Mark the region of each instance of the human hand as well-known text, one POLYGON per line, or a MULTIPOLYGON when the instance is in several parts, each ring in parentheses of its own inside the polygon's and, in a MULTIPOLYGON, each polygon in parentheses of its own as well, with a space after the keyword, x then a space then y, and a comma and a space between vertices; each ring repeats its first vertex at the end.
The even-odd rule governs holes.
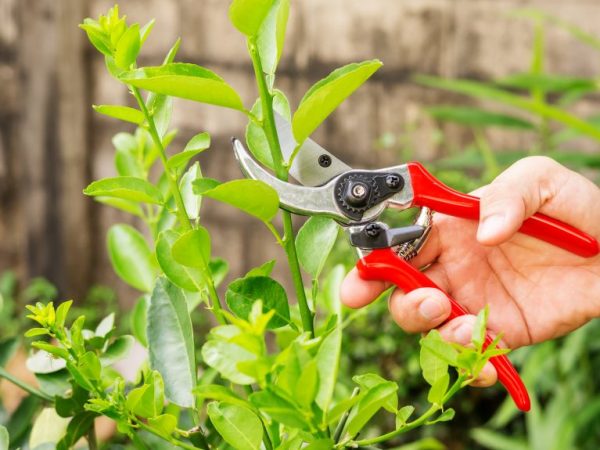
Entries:
MULTIPOLYGON (((538 211, 578 228, 600 239, 600 189, 584 177, 545 157, 529 157, 514 164, 489 185, 475 192, 481 199, 481 221, 477 222, 435 214, 429 239, 422 251, 411 263, 417 267, 431 265, 426 271, 427 276, 469 311, 475 314, 488 303, 490 310, 488 329, 492 334, 503 333, 503 343, 512 349, 554 338, 570 332, 600 314, 600 256, 586 259, 517 232, 524 220, 538 211)), ((450 302, 444 293, 436 289, 422 288, 406 294, 396 290, 390 298, 390 311, 395 321, 407 332, 425 332, 445 322, 450 313, 450 302)), ((389 283, 362 280, 354 268, 347 276, 341 287, 341 299, 348 307, 357 308, 370 304, 381 292, 390 287, 389 283)), ((465 344, 470 341, 475 315, 466 315, 447 322, 438 329, 447 340, 465 344)), ((493 384, 496 380, 495 369, 488 363, 476 384, 484 386, 493 384)))

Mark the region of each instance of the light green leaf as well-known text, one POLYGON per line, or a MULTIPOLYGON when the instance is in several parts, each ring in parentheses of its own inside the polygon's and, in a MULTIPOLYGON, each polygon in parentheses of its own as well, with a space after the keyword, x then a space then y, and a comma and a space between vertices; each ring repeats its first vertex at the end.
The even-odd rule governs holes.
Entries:
POLYGON ((529 91, 537 89, 543 92, 561 93, 574 90, 579 91, 593 91, 598 89, 598 84, 594 79, 578 78, 560 75, 541 73, 519 73, 501 79, 496 81, 498 85, 529 91))
POLYGON ((504 433, 481 428, 475 428, 470 433, 471 437, 478 443, 492 450, 531 450, 530 446, 521 438, 508 436, 504 433))
POLYGON ((247 350, 235 344, 219 340, 209 340, 202 348, 202 356, 206 364, 218 371, 224 378, 234 383, 242 385, 248 385, 254 383, 255 379, 239 371, 237 367, 238 363, 256 360, 256 356, 247 350))
POLYGON ((126 403, 128 409, 136 415, 143 418, 155 417, 161 414, 164 403, 164 388, 163 381, 160 375, 157 371, 153 371, 148 378, 147 383, 140 387, 132 390, 128 393, 126 403))
POLYGON ((269 277, 275 265, 276 260, 271 260, 266 262, 260 266, 253 268, 247 272, 244 278, 247 278, 255 276, 262 276, 269 277))
POLYGON ((73 302, 73 300, 69 300, 62 302, 56 309, 55 317, 55 321, 56 325, 60 326, 64 326, 67 315, 73 302))
POLYGON ((430 334, 421 340, 421 345, 451 366, 456 366, 457 362, 458 352, 452 344, 443 339, 438 330, 431 330, 430 334))
POLYGON ((156 265, 154 257, 143 236, 136 230, 129 225, 119 224, 111 227, 107 236, 107 242, 110 259, 114 269, 121 279, 138 290, 145 292, 151 292, 156 274, 156 265))
POLYGON ((157 204, 161 205, 164 201, 158 188, 147 181, 136 177, 127 176, 125 177, 117 177, 101 179, 93 182, 84 189, 83 193, 90 196, 94 196, 115 197, 128 200, 157 204))
POLYGON ((136 59, 141 47, 140 28, 138 24, 134 24, 125 31, 119 40, 116 46, 114 56, 115 64, 119 67, 125 69, 129 69, 136 59))
POLYGON ((164 381, 165 395, 171 402, 183 407, 192 407, 194 403, 192 391, 196 383, 196 369, 192 326, 185 298, 179 289, 164 278, 159 278, 152 293, 147 322, 147 337, 148 341, 150 365, 161 374, 164 381))
POLYGON ((449 376, 447 372, 444 376, 439 377, 431 387, 428 393, 428 401, 432 404, 442 405, 444 396, 447 391, 449 383, 449 376))
POLYGON ((92 351, 89 351, 82 355, 79 359, 77 367, 81 375, 82 375, 89 380, 96 381, 101 379, 101 375, 102 369, 100 361, 96 353, 92 351))
POLYGON ((229 270, 229 265, 226 261, 221 258, 213 258, 209 263, 209 270, 211 274, 215 287, 219 286, 228 274, 229 270))
POLYGON ((263 413, 268 415, 275 421, 293 428, 306 429, 310 428, 303 414, 298 410, 296 406, 274 392, 268 390, 264 390, 250 395, 249 400, 255 406, 263 413))
POLYGON ((199 385, 194 389, 194 393, 201 399, 211 399, 230 404, 234 404, 251 409, 255 408, 250 403, 240 397, 233 391, 231 389, 221 385, 210 384, 208 385, 199 385))
POLYGON ((278 328, 289 324, 290 320, 290 314, 287 296, 284 288, 276 281, 271 278, 263 276, 252 277, 239 279, 230 284, 226 293, 226 302, 229 307, 238 317, 248 320, 254 303, 260 300, 262 303, 262 310, 264 314, 272 310, 276 311, 269 322, 267 327, 270 329, 278 328))
POLYGON ((426 109, 435 118, 444 121, 454 122, 473 127, 491 127, 493 126, 507 128, 527 130, 535 130, 534 125, 529 121, 510 115, 490 112, 477 108, 458 106, 437 106, 426 109))
POLYGON ((233 1, 229 9, 229 17, 234 26, 242 33, 250 37, 255 36, 258 32, 270 9, 274 2, 274 0, 233 0, 233 1))
POLYGON ((134 337, 129 335, 123 335, 115 339, 107 348, 100 358, 101 363, 105 366, 110 365, 117 361, 122 359, 128 355, 135 342, 134 337))
POLYGON ((198 195, 203 195, 207 191, 213 189, 223 183, 217 180, 212 178, 205 177, 198 180, 194 183, 194 192, 198 195))
POLYGON ((149 36, 155 24, 155 19, 153 18, 142 27, 141 26, 140 33, 140 38, 141 44, 142 46, 149 36))
POLYGON ((316 357, 319 379, 319 386, 316 398, 316 402, 323 411, 327 411, 332 398, 337 379, 341 349, 341 331, 340 327, 336 327, 324 338, 317 352, 316 357))
POLYGON ((156 254, 159 265, 169 280, 178 286, 186 290, 196 292, 201 291, 204 284, 202 272, 196 268, 183 265, 177 262, 174 258, 172 252, 173 245, 177 242, 181 235, 177 231, 171 230, 165 230, 159 235, 156 246, 156 254))
POLYGON ((9 434, 7 430, 4 426, 0 425, 0 448, 8 450, 9 446, 9 434))
POLYGON ((348 433, 352 436, 356 436, 366 424, 382 407, 388 400, 389 396, 395 394, 398 388, 397 384, 389 381, 388 382, 380 384, 369 390, 365 396, 360 401, 356 407, 356 414, 349 420, 348 427, 348 433))
MULTIPOLYGON (((385 383, 389 381, 380 376, 371 372, 366 374, 358 375, 352 378, 354 382, 358 384, 361 389, 361 392, 367 392, 376 386, 385 383)), ((392 413, 396 413, 398 404, 398 398, 395 393, 390 396, 383 406, 386 410, 392 413)))
POLYGON ((107 316, 99 323, 94 332, 95 336, 106 337, 114 328, 114 324, 115 314, 111 313, 107 316))
POLYGON ((177 418, 171 414, 163 414, 156 417, 152 417, 148 419, 148 424, 153 428, 158 431, 161 435, 165 437, 169 437, 175 430, 177 426, 177 418))
POLYGON ((320 439, 311 443, 305 447, 303 447, 303 450, 330 450, 335 447, 334 446, 334 442, 330 439, 320 439))
POLYGON ((212 104, 243 111, 243 105, 238 93, 220 77, 208 69, 193 64, 183 63, 170 63, 162 66, 141 68, 122 74, 119 78, 127 84, 159 94, 182 98, 204 103, 212 104))
POLYGON ((263 70, 266 74, 273 75, 275 71, 282 53, 290 7, 290 0, 275 0, 271 8, 263 22, 258 32, 257 41, 258 48, 263 70))
POLYGON ((170 157, 167 162, 167 167, 171 170, 179 169, 180 167, 184 167, 188 164, 190 160, 203 151, 204 150, 191 150, 187 151, 184 151, 176 154, 170 157))
POLYGON ((410 417, 413 413, 415 409, 413 405, 408 405, 399 409, 396 415, 395 426, 396 424, 396 429, 398 429, 404 426, 407 422, 410 417))
POLYGON ((53 408, 44 408, 34 422, 29 439, 29 448, 33 449, 44 444, 57 444, 62 438, 65 435, 69 421, 69 419, 60 417, 53 408))
POLYGON ((340 321, 342 320, 342 303, 340 299, 340 287, 346 274, 346 268, 341 264, 337 264, 328 273, 323 284, 322 290, 323 304, 330 314, 337 316, 340 321))
POLYGON ((279 203, 279 199, 276 191, 265 183, 257 180, 242 179, 224 183, 203 192, 195 191, 205 196, 229 204, 265 222, 269 222, 274 218, 278 211, 279 203))
POLYGON ((143 212, 139 204, 132 201, 114 197, 104 197, 100 196, 95 198, 95 200, 100 203, 104 204, 128 213, 141 218, 143 217, 143 212))
POLYGON ((199 226, 198 228, 187 232, 181 235, 173 245, 172 250, 172 256, 176 262, 185 266, 203 269, 206 269, 210 260, 211 242, 209 232, 203 227, 199 226))
POLYGON ((140 125, 145 121, 145 117, 143 113, 136 109, 130 107, 117 105, 93 105, 93 109, 97 112, 104 115, 120 120, 140 125))
POLYGON ((130 318, 130 322, 131 332, 135 337, 143 346, 147 347, 147 338, 146 333, 147 321, 147 317, 149 305, 149 299, 147 295, 142 295, 137 301, 132 311, 130 318))
MULTIPOLYGON (((255 158, 267 167, 274 169, 270 146, 263 128, 254 121, 249 121, 246 131, 246 140, 248 147, 255 158)), ((291 115, 289 102, 284 93, 276 89, 273 92, 273 110, 289 121, 291 120, 291 115)), ((251 112, 262 121, 262 105, 259 98, 253 106, 251 112)))
MULTIPOLYGON (((426 345, 422 345, 420 352, 420 363, 423 376, 430 385, 434 385, 438 379, 446 375, 448 370, 448 364, 445 359, 445 358, 433 351, 426 345)), ((435 337, 437 332, 436 330, 431 330, 435 333, 430 332, 426 337, 421 339, 421 341, 437 341, 435 337)))
POLYGON ((318 371, 316 361, 313 359, 303 366, 295 391, 295 398, 298 403, 308 409, 310 409, 310 406, 315 399, 317 393, 318 383, 318 371))
POLYGON ((209 133, 205 132, 198 134, 191 138, 189 142, 185 145, 184 151, 202 151, 208 149, 210 146, 211 141, 209 133))
POLYGON ((449 421, 453 419, 455 415, 455 410, 451 408, 447 408, 449 409, 444 410, 442 414, 441 414, 436 418, 430 421, 426 421, 426 425, 431 425, 440 422, 444 422, 449 421))
POLYGON ((376 71, 383 65, 379 60, 371 60, 358 63, 350 64, 336 70, 326 77, 318 82, 306 93, 292 119, 292 126, 295 139, 298 143, 302 143, 339 105, 359 87, 376 71))
POLYGON ((478 313, 472 333, 472 342, 476 349, 481 352, 485 341, 486 333, 486 326, 488 319, 489 311, 489 307, 487 306, 478 313))
POLYGON ((215 402, 208 404, 207 412, 212 423, 223 439, 237 450, 259 450, 261 447, 263 431, 263 427, 261 422, 254 412, 247 408, 236 404, 222 404, 215 402))
POLYGON ((313 279, 318 278, 332 249, 337 237, 339 228, 336 222, 328 218, 320 216, 311 216, 305 223, 299 231, 296 238, 296 244, 299 261, 304 270, 310 274, 313 279))
POLYGON ((193 182, 202 177, 202 173, 200 168, 200 164, 197 162, 190 167, 182 177, 180 181, 180 189, 187 215, 189 219, 194 221, 198 219, 200 215, 201 201, 203 197, 196 195, 193 191, 193 182))

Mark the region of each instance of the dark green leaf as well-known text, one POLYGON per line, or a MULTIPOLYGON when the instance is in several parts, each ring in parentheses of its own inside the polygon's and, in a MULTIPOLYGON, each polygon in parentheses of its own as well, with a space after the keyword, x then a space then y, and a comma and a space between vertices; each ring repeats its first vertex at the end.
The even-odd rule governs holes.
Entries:
POLYGON ((37 397, 29 396, 22 399, 16 410, 11 415, 6 426, 7 429, 10 436, 10 443, 11 447, 18 447, 17 444, 21 442, 28 432, 33 424, 35 415, 40 411, 40 401, 37 397))
POLYGON ((426 109, 435 118, 444 121, 450 121, 473 127, 490 127, 494 126, 498 127, 529 130, 534 130, 535 126, 527 120, 505 114, 495 113, 476 108, 460 106, 437 106, 426 109))
POLYGON ((84 189, 83 193, 90 196, 114 197, 134 201, 156 204, 163 204, 164 201, 160 192, 154 185, 143 179, 129 176, 119 177, 107 178, 93 182, 89 186, 84 189))
POLYGON ((278 282, 268 277, 262 276, 252 277, 239 279, 230 284, 226 293, 226 300, 229 307, 237 316, 244 319, 248 320, 253 304, 260 300, 262 303, 262 310, 265 314, 272 309, 276 312, 269 322, 268 327, 270 329, 278 328, 289 324, 290 320, 290 316, 287 296, 283 287, 278 282))
POLYGON ((181 63, 170 63, 162 66, 141 68, 126 73, 120 76, 121 80, 130 85, 160 94, 187 99, 204 103, 208 103, 240 110, 244 109, 241 99, 234 89, 212 71, 193 64, 181 63))
POLYGON ((199 269, 180 264, 174 258, 172 252, 173 245, 180 238, 180 234, 176 231, 172 230, 165 230, 159 235, 156 246, 156 254, 159 265, 165 274, 173 283, 182 288, 189 291, 201 291, 204 284, 202 274, 199 269))
POLYGON ((293 428, 304 429, 308 429, 309 425, 301 412, 297 410, 296 406, 273 392, 265 390, 251 394, 249 398, 250 402, 256 406, 261 412, 269 416, 275 421, 293 428))
POLYGON ((135 342, 134 337, 129 335, 123 335, 115 339, 107 348, 100 358, 103 365, 111 365, 115 362, 122 359, 128 355, 135 342))
POLYGON ((208 404, 207 413, 212 423, 225 441, 231 445, 237 450, 259 450, 261 447, 263 431, 262 423, 255 413, 245 407, 234 404, 222 404, 215 402, 208 404))
POLYGON ((318 82, 306 93, 292 119, 292 126, 295 139, 298 143, 302 143, 337 107, 359 87, 376 71, 383 65, 379 60, 372 60, 347 65, 334 71, 325 78, 318 82))
POLYGON ((156 265, 154 257, 143 236, 136 230, 129 225, 119 224, 111 227, 108 233, 107 240, 108 250, 111 262, 116 273, 124 281, 140 291, 147 292, 151 292, 156 274, 156 265))
POLYGON ((164 278, 159 278, 152 293, 148 315, 147 337, 149 346, 149 354, 151 367, 159 372, 164 380, 165 396, 172 402, 184 407, 192 407, 194 403, 192 391, 196 383, 196 369, 192 327, 185 298, 179 289, 164 278))
POLYGON ((202 192, 202 195, 231 205, 265 222, 270 222, 278 212, 279 200, 277 193, 274 189, 265 183, 257 180, 244 179, 227 182, 219 185, 209 190, 202 192))
POLYGON ((147 347, 147 338, 146 333, 147 321, 147 317, 149 305, 149 299, 147 295, 142 295, 137 301, 132 311, 130 318, 130 322, 131 332, 135 337, 143 346, 147 347))
POLYGON ((151 427, 159 432, 162 436, 166 437, 170 437, 175 430, 177 426, 177 419, 174 415, 170 414, 163 414, 156 417, 152 417, 148 419, 148 423, 151 427))
POLYGON ((130 107, 117 105, 93 105, 93 109, 97 112, 104 115, 120 120, 140 125, 145 121, 145 117, 143 113, 136 109, 130 107))
POLYGON ((90 428, 94 426, 94 420, 97 416, 97 414, 89 411, 85 411, 73 417, 68 424, 65 436, 59 441, 56 447, 57 450, 69 450, 76 444, 78 440, 87 434, 90 428))
POLYGON ((229 9, 229 17, 234 26, 242 33, 248 36, 255 36, 258 32, 270 9, 274 2, 274 0, 233 0, 233 1, 229 9))
POLYGON ((313 279, 317 279, 323 268, 327 258, 335 243, 338 233, 338 227, 337 223, 328 218, 320 216, 311 216, 305 223, 299 231, 296 238, 296 244, 299 261, 304 270, 310 274, 313 279))
POLYGON ((71 417, 84 411, 84 406, 89 398, 89 392, 76 383, 72 381, 69 385, 68 395, 63 396, 62 394, 55 397, 55 408, 58 414, 62 417, 71 417))

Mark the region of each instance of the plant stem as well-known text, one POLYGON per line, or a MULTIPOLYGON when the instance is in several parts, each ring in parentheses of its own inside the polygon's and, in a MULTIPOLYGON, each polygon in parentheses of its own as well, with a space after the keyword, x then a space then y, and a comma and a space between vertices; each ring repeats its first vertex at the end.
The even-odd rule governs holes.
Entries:
MULTIPOLYGON (((166 152, 158 132, 153 118, 150 114, 144 101, 139 91, 136 87, 130 86, 129 87, 146 119, 151 137, 159 150, 159 154, 169 185, 170 190, 176 205, 176 213, 179 221, 184 231, 191 231, 193 228, 189 220, 181 192, 179 188, 176 175, 169 168, 167 164, 167 157, 166 152)), ((205 269, 209 294, 215 313, 217 320, 222 324, 226 323, 225 319, 221 313, 222 306, 211 275, 208 266, 205 269)))
POLYGON ((467 379, 467 375, 459 375, 457 379, 445 395, 441 405, 434 404, 424 413, 417 419, 394 431, 374 438, 355 441, 352 443, 358 446, 367 446, 384 442, 425 424, 426 421, 438 411, 442 409, 444 404, 460 390, 462 383, 467 379))
MULTIPOLYGON (((353 408, 350 408, 343 414, 335 429, 333 438, 335 445, 339 442, 341 438, 346 424, 351 412, 353 408)), ((355 388, 350 398, 354 398, 359 392, 361 388, 355 388)))
POLYGON ((45 393, 26 383, 9 373, 2 367, 0 367, 0 378, 3 378, 17 386, 28 393, 46 401, 52 402, 53 398, 45 393))
POLYGON ((140 108, 143 113, 148 124, 148 129, 153 140, 159 151, 159 155, 164 167, 165 173, 169 184, 170 190, 175 202, 177 210, 176 213, 179 221, 182 227, 186 232, 192 229, 185 207, 180 189, 177 183, 177 178, 167 166, 167 156, 161 139, 159 135, 153 118, 150 114, 143 99, 139 91, 136 87, 129 86, 130 89, 137 101, 140 108))
POLYGON ((88 443, 88 449, 91 450, 97 450, 98 448, 98 444, 95 429, 95 423, 92 423, 92 425, 89 430, 87 434, 86 439, 88 443))
MULTIPOLYGON (((261 101, 263 120, 262 126, 268 141, 276 175, 282 181, 288 181, 288 173, 284 163, 278 135, 275 124, 273 106, 273 96, 269 89, 262 66, 255 39, 249 37, 248 44, 249 53, 252 61, 261 101)), ((283 247, 286 254, 295 289, 304 331, 310 333, 311 337, 314 337, 313 315, 308 305, 295 245, 294 233, 291 215, 289 212, 282 210, 282 215, 284 228, 283 247)))

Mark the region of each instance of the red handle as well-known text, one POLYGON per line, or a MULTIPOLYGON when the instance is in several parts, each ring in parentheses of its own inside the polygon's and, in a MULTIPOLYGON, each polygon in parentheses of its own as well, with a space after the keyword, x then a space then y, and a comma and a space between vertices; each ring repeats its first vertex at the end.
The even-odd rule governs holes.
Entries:
MULTIPOLYGON (((398 287, 407 293, 421 287, 430 287, 440 289, 437 285, 425 275, 398 256, 389 248, 373 250, 370 254, 357 262, 357 269, 362 279, 369 280, 376 280, 393 282, 398 287)), ((530 411, 530 401, 528 393, 520 377, 508 358, 504 354, 489 359, 497 371, 499 381, 503 384, 513 399, 517 407, 523 411, 530 411)), ((448 295, 451 305, 451 313, 448 319, 449 320, 468 313, 465 309, 448 295)), ((490 336, 486 334, 485 347, 493 341, 490 336)))
MULTIPOLYGON (((445 185, 428 172, 420 163, 413 162, 408 164, 414 195, 413 205, 426 207, 444 214, 467 219, 478 220, 480 212, 480 202, 478 198, 457 191, 445 185)), ((583 257, 589 257, 596 256, 600 251, 597 239, 567 224, 542 214, 537 213, 523 222, 520 232, 544 241, 583 257)))

